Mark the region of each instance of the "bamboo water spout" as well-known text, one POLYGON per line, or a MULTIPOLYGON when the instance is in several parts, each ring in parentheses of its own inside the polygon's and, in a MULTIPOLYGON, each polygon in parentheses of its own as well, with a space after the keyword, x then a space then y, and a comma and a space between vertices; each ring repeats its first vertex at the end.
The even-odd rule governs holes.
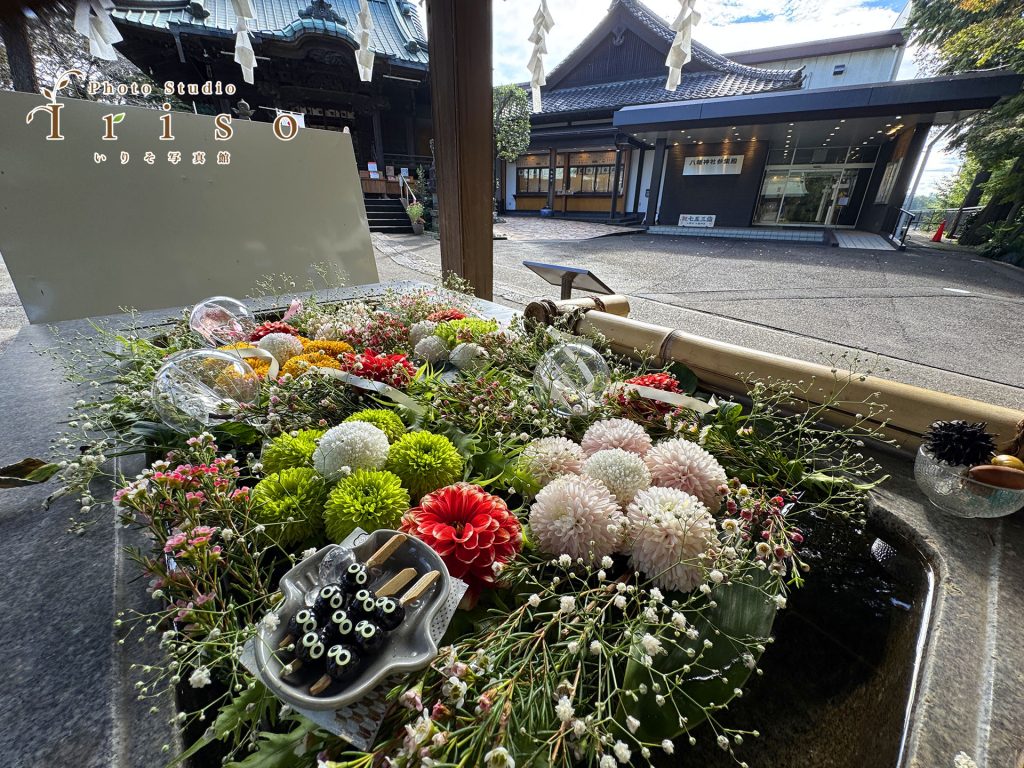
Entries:
POLYGON ((884 428, 884 433, 904 449, 916 451, 931 423, 937 420, 958 419, 987 422, 999 445, 1014 439, 1024 412, 871 376, 860 376, 826 366, 755 350, 581 306, 569 308, 576 312, 571 329, 579 334, 602 334, 615 352, 629 356, 653 358, 660 364, 680 361, 692 370, 705 388, 725 394, 745 395, 748 390, 743 378, 746 373, 760 379, 803 381, 811 386, 799 397, 808 405, 816 405, 826 401, 841 381, 844 388, 841 402, 831 409, 829 421, 846 425, 854 423, 866 400, 873 400, 886 406, 871 416, 869 423, 884 428))

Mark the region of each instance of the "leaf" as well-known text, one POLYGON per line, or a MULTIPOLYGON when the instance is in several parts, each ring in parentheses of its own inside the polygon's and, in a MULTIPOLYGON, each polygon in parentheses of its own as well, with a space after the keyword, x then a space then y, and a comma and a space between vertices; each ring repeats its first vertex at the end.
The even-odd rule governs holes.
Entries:
POLYGON ((674 362, 668 369, 670 373, 674 375, 679 382, 682 393, 693 395, 698 386, 698 377, 689 367, 682 363, 678 362, 674 362))
POLYGON ((112 122, 115 124, 121 123, 125 119, 126 113, 121 113, 114 115, 112 122))
POLYGON ((307 768, 314 761, 306 754, 308 750, 303 748, 306 737, 315 727, 312 722, 302 719, 296 729, 286 733, 260 732, 257 749, 242 760, 229 763, 226 768, 307 768))
POLYGON ((36 458, 26 458, 19 462, 0 468, 0 489, 31 486, 45 482, 59 471, 59 465, 48 463, 36 458))
POLYGON ((643 741, 658 741, 676 736, 702 723, 706 717, 704 708, 712 702, 719 706, 734 698, 734 689, 742 687, 752 671, 742 662, 742 654, 749 652, 746 646, 733 638, 745 639, 764 638, 770 634, 777 608, 761 589, 769 577, 764 572, 751 568, 748 572, 753 581, 734 581, 729 587, 720 587, 713 592, 717 607, 704 609, 702 618, 692 626, 700 633, 695 640, 681 635, 677 643, 667 647, 668 653, 660 655, 654 661, 654 669, 671 677, 684 676, 689 678, 681 691, 676 693, 672 704, 657 705, 656 692, 650 687, 651 673, 640 661, 642 652, 633 651, 621 685, 623 689, 637 691, 641 684, 648 685, 648 694, 637 693, 638 701, 623 695, 615 718, 623 725, 628 715, 636 717, 642 724, 634 736, 643 741), (698 676, 697 672, 682 673, 683 667, 693 661, 687 653, 688 648, 701 654, 701 668, 722 669, 722 677, 698 676), (709 650, 702 647, 706 638, 715 643, 709 650), (679 724, 679 715, 688 718, 685 727, 679 724))

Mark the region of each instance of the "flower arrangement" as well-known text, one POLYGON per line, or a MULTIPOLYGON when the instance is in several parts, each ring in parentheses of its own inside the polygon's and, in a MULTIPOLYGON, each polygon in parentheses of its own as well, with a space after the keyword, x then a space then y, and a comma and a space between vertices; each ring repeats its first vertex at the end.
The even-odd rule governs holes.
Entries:
MULTIPOLYGON (((170 449, 134 479, 121 479, 114 500, 125 523, 143 529, 153 544, 134 553, 150 584, 155 610, 118 617, 120 634, 157 637, 168 657, 141 670, 140 695, 148 697, 193 687, 208 699, 174 717, 182 727, 217 722, 191 749, 219 741, 228 764, 321 764, 328 768, 370 768, 385 762, 397 766, 645 765, 659 755, 674 761, 692 740, 709 739, 740 759, 741 743, 755 732, 729 727, 725 705, 741 692, 769 641, 774 614, 804 580, 802 509, 856 521, 879 469, 857 449, 879 407, 866 401, 858 425, 829 431, 819 427, 821 408, 794 415, 788 407, 805 385, 752 381, 749 407, 724 402, 704 416, 613 389, 587 414, 562 417, 539 404, 532 386, 533 369, 553 343, 547 333, 472 317, 468 300, 433 288, 332 306, 310 296, 290 306, 287 318, 260 324, 249 341, 287 359, 276 379, 263 383, 258 400, 229 413, 209 432, 184 436, 162 428, 148 392, 163 358, 200 342, 182 323, 155 340, 140 330, 99 337, 116 365, 92 370, 76 359, 73 368, 88 381, 112 381, 112 392, 89 392, 56 444, 69 452, 60 470, 66 491, 80 495, 85 513, 100 505, 90 484, 113 454, 170 449), (470 594, 430 667, 407 676, 389 696, 386 718, 371 749, 359 751, 283 705, 243 667, 237 650, 261 627, 275 625, 279 575, 327 541, 339 542, 355 529, 398 528, 433 548, 470 594), (488 364, 442 374, 409 362, 428 339, 439 339, 449 356, 460 343, 488 364), (306 374, 324 366, 401 388, 403 401, 392 406, 336 377, 306 374)), ((615 382, 679 393, 684 386, 669 372, 636 370, 595 341, 615 382)))

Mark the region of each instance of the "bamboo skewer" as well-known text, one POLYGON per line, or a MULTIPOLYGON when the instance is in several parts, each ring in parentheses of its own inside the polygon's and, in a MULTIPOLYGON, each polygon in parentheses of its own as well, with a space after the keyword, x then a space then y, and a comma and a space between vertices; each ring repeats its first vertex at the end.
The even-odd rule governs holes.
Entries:
POLYGON ((318 695, 328 688, 332 684, 332 679, 329 675, 325 674, 309 687, 309 692, 313 695, 318 695))
POLYGON ((416 569, 409 567, 400 571, 382 586, 376 590, 376 595, 379 597, 391 596, 400 591, 416 577, 416 569))
POLYGON ((407 539, 407 534, 400 533, 392 537, 386 542, 366 560, 365 564, 367 568, 378 566, 387 560, 407 539))
POLYGON ((422 596, 433 584, 440 576, 440 571, 434 570, 423 575, 402 597, 399 602, 402 607, 422 596))

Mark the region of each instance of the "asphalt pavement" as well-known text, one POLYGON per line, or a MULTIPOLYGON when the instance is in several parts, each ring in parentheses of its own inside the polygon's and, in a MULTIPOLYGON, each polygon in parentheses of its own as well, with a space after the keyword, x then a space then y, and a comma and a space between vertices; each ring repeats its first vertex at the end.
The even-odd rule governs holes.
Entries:
MULTIPOLYGON (((518 307, 537 297, 557 298, 559 292, 522 266, 523 259, 589 268, 613 289, 631 297, 632 317, 761 350, 821 363, 844 353, 858 353, 863 368, 896 380, 1011 407, 1024 408, 1024 270, 969 253, 912 247, 903 252, 830 248, 822 246, 632 234, 576 240, 495 241, 495 300, 518 307)), ((374 236, 381 279, 436 279, 440 262, 438 242, 429 236, 374 236)))

